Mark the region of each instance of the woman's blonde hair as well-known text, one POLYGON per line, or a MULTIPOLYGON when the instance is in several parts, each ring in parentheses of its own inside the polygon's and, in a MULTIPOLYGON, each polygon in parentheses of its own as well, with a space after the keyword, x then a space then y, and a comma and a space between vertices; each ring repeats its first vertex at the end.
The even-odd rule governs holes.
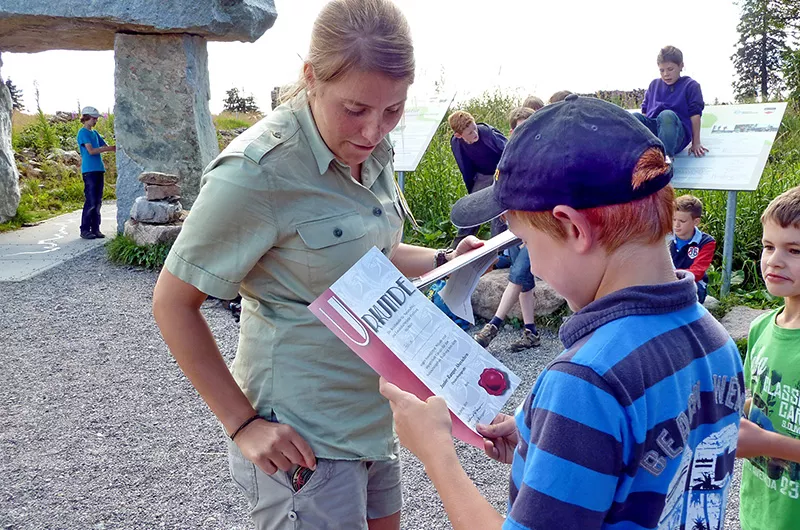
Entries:
MULTIPOLYGON (((313 26, 310 48, 306 61, 311 67, 318 82, 324 83, 333 81, 354 70, 379 72, 392 78, 405 80, 413 84, 415 69, 414 50, 409 26, 403 13, 389 0, 333 0, 324 6, 313 26)), ((301 74, 300 81, 280 98, 284 101, 296 95, 306 88, 305 76, 301 74)))

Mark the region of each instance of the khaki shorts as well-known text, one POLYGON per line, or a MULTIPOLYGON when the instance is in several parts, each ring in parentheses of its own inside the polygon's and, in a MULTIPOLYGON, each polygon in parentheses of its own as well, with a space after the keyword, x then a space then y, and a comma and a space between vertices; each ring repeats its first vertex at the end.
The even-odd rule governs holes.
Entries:
POLYGON ((382 518, 398 512, 402 509, 401 472, 399 458, 389 461, 353 461, 318 459, 316 469, 306 484, 296 492, 292 489, 290 474, 279 470, 274 475, 268 475, 252 463, 244 458, 235 443, 228 441, 230 471, 233 480, 245 495, 250 505, 252 518, 259 530, 331 530, 338 529, 367 530, 367 520, 382 518))

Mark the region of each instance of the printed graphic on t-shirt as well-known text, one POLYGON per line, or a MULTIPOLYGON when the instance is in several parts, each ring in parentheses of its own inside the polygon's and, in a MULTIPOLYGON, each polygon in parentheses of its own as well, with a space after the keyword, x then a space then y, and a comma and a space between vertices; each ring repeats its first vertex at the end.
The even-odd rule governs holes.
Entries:
MULTIPOLYGON (((794 386, 783 384, 781 372, 769 369, 769 358, 762 356, 753 359, 751 383, 753 394, 748 419, 763 429, 800 439, 800 380, 794 386)), ((762 456, 748 459, 754 467, 752 472, 770 488, 792 499, 798 499, 800 495, 800 464, 775 458, 762 456)))
POLYGON ((713 375, 713 401, 703 400, 701 393, 701 382, 697 381, 688 397, 686 409, 670 424, 666 424, 645 453, 640 465, 655 477, 666 471, 674 473, 668 488, 663 511, 659 519, 658 530, 671 530, 680 528, 709 530, 721 528, 724 518, 728 490, 733 472, 738 434, 738 424, 732 423, 719 430, 706 435, 698 444, 693 441, 700 435, 697 430, 706 428, 704 419, 714 416, 723 417, 740 414, 744 404, 745 392, 739 379, 726 376, 713 375))
POLYGON ((680 528, 693 529, 720 529, 724 521, 726 501, 731 480, 738 430, 735 425, 729 425, 721 431, 712 434, 704 439, 693 452, 689 446, 685 448, 678 473, 670 484, 665 506, 658 526, 659 530, 670 530, 680 528))

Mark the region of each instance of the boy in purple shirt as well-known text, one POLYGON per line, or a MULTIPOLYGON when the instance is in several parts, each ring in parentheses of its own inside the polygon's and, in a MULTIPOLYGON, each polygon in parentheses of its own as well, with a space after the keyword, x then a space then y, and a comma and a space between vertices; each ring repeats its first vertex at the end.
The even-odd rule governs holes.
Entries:
POLYGON ((688 76, 680 76, 684 66, 682 52, 674 46, 666 46, 660 50, 657 61, 661 76, 651 82, 646 92, 642 106, 642 113, 633 114, 663 142, 667 156, 673 157, 691 143, 689 152, 699 158, 709 151, 700 143, 700 133, 701 117, 704 105, 700 84, 688 76))

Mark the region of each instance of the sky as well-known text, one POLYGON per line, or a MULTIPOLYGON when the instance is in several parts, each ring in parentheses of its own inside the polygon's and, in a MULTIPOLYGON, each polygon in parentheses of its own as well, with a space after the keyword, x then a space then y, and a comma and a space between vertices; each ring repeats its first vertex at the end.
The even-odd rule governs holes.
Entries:
MULTIPOLYGON (((734 69, 730 58, 735 50, 739 9, 732 0, 672 0, 668 2, 648 0, 574 0, 567 2, 532 0, 394 0, 409 20, 414 40, 417 65, 417 80, 412 90, 420 96, 433 91, 435 82, 443 78, 446 91, 454 91, 458 101, 498 88, 521 95, 535 94, 545 100, 555 91, 564 89, 581 93, 601 90, 645 88, 658 75, 656 57, 660 48, 671 43, 684 52, 685 73, 700 82, 707 103, 733 101, 734 69)), ((271 88, 296 81, 308 48, 313 21, 326 0, 275 0, 278 16, 274 26, 254 43, 208 43, 212 114, 221 112, 226 90, 234 87, 255 98, 262 110, 270 110, 271 88)), ((41 108, 47 113, 77 110, 78 104, 95 106, 103 112, 114 110, 114 52, 50 51, 34 54, 2 53, 1 77, 10 79, 22 90, 26 109, 35 111, 34 82, 38 83, 41 108)))

